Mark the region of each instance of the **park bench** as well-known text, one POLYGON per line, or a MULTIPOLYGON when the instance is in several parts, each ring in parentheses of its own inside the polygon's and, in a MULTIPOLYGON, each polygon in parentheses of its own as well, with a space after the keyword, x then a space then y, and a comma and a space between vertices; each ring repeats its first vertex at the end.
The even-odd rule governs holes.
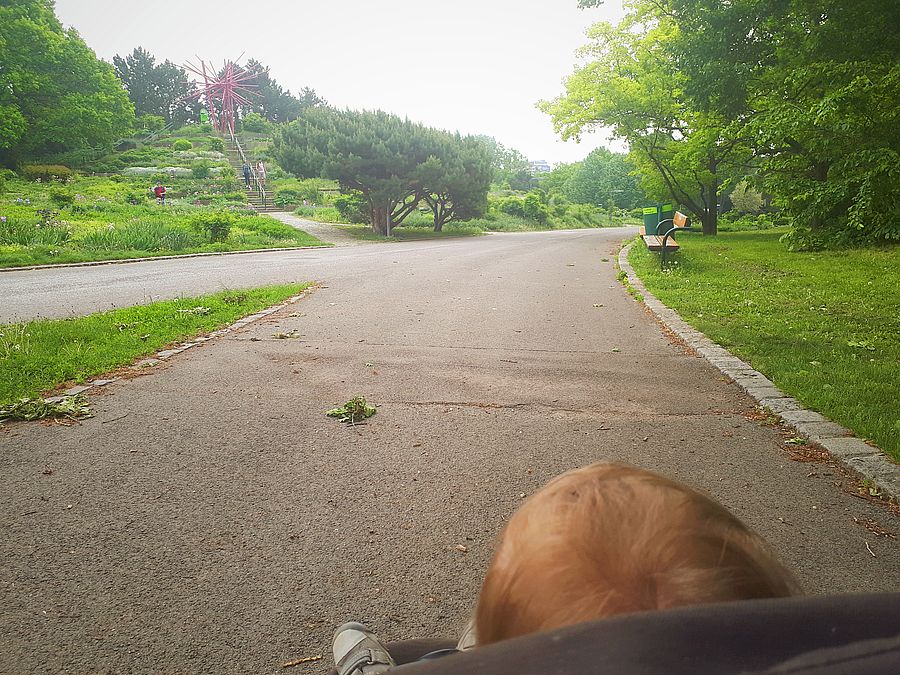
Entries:
POLYGON ((672 235, 677 231, 685 231, 691 228, 690 219, 684 214, 680 212, 676 212, 673 218, 660 221, 657 226, 656 234, 646 234, 646 228, 642 226, 640 230, 641 237, 648 249, 653 252, 660 252, 663 263, 667 252, 677 252, 679 246, 672 235))

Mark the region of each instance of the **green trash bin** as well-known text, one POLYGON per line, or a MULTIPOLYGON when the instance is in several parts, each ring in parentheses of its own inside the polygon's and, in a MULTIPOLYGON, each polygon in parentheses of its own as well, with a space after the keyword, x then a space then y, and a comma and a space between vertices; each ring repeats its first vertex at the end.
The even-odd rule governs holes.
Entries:
POLYGON ((643 210, 643 222, 645 230, 645 234, 652 235, 657 234, 657 228, 659 220, 658 216, 659 212, 658 207, 645 207, 643 210))
POLYGON ((661 236, 663 235, 673 227, 673 221, 675 212, 672 204, 669 203, 660 205, 659 222, 667 221, 662 226, 657 228, 657 234, 661 236))

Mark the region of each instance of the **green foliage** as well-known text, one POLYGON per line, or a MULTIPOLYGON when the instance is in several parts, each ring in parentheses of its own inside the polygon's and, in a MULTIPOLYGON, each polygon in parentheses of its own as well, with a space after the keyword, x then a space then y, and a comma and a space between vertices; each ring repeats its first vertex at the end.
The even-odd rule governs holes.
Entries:
POLYGON ((52 202, 58 207, 70 206, 75 202, 75 197, 73 193, 65 189, 53 187, 49 191, 49 196, 52 202))
POLYGON ((212 243, 225 241, 236 221, 234 214, 230 212, 221 210, 201 213, 195 216, 192 222, 195 230, 204 232, 212 243))
POLYGON ((125 203, 135 205, 141 205, 146 203, 148 198, 146 192, 132 189, 128 189, 123 194, 123 199, 125 203))
POLYGON ((224 141, 221 138, 215 137, 209 140, 207 148, 212 151, 223 152, 225 149, 224 141))
POLYGON ((185 151, 193 149, 193 143, 185 139, 176 139, 172 144, 172 149, 175 151, 185 151))
POLYGON ((73 150, 109 146, 130 129, 134 120, 134 110, 111 66, 98 59, 73 29, 65 30, 55 15, 52 0, 20 0, 0 5, 0 51, 2 58, 0 97, 0 165, 12 166, 27 160, 73 150))
POLYGON ((0 266, 143 257, 163 254, 316 245, 321 243, 313 237, 271 218, 245 210, 233 210, 234 224, 224 241, 212 241, 208 231, 195 228, 192 221, 195 215, 220 210, 232 200, 244 207, 246 196, 243 191, 229 192, 218 181, 214 184, 187 179, 165 179, 169 192, 169 202, 164 209, 148 198, 151 180, 114 176, 109 178, 93 177, 76 177, 63 188, 53 184, 27 182, 17 178, 9 184, 18 199, 0 198, 0 266), (65 207, 60 209, 60 198, 55 194, 72 194, 71 204, 64 195, 65 207), (190 205, 194 201, 209 202, 211 207, 190 205))
POLYGON ((179 126, 198 117, 200 105, 198 101, 187 97, 193 87, 184 69, 168 61, 158 64, 155 58, 147 51, 139 47, 124 57, 117 55, 112 58, 116 74, 124 86, 139 118, 137 122, 138 128, 151 132, 162 128, 169 122, 179 126))
POLYGON ((203 159, 198 159, 193 162, 191 166, 191 173, 194 178, 201 179, 209 178, 211 166, 209 162, 203 159))
POLYGON ((757 191, 751 186, 747 180, 739 181, 731 193, 730 198, 734 209, 740 213, 747 213, 752 214, 759 213, 765 205, 765 200, 762 194, 757 191))
POLYGON ((42 398, 32 398, 26 397, 0 406, 0 427, 3 422, 18 421, 32 421, 42 419, 63 417, 74 420, 84 419, 93 417, 85 396, 81 394, 74 396, 66 397, 61 401, 54 403, 49 403, 42 398))
POLYGON ((424 127, 383 112, 338 111, 324 108, 310 108, 302 113, 301 118, 281 129, 275 139, 275 157, 280 165, 301 177, 323 177, 337 180, 344 192, 358 191, 367 201, 368 219, 376 233, 386 234, 414 211, 424 199, 435 214, 435 228, 455 218, 470 217, 484 211, 490 178, 490 156, 484 144, 478 140, 424 127))
POLYGON ((150 114, 144 114, 138 116, 135 122, 135 128, 144 133, 150 133, 158 131, 164 128, 166 124, 166 120, 163 116, 150 114))
POLYGON ((243 131, 246 131, 258 133, 271 133, 273 126, 267 119, 260 114, 255 112, 249 112, 241 119, 241 127, 243 131))
POLYGON ((376 413, 376 408, 368 405, 365 398, 361 396, 356 396, 348 401, 342 406, 328 410, 325 416, 334 417, 343 423, 353 424, 361 422, 370 417, 376 413))
POLYGON ((735 120, 728 134, 752 139, 762 185, 796 228, 787 240, 799 248, 849 245, 900 239, 900 213, 894 193, 900 175, 897 94, 900 84, 900 39, 895 27, 900 21, 900 5, 890 0, 747 0, 724 3, 704 1, 700 12, 694 0, 668 0, 669 13, 681 30, 671 45, 684 76, 685 93, 697 109, 735 120))
POLYGON ((685 81, 671 47, 679 34, 679 28, 666 11, 666 3, 637 0, 631 5, 631 11, 617 27, 607 23, 595 24, 588 33, 591 40, 581 53, 594 59, 576 70, 566 81, 566 95, 540 105, 541 109, 552 115, 555 127, 565 138, 578 137, 584 130, 599 126, 609 126, 615 135, 627 141, 631 150, 629 158, 642 176, 644 191, 650 195, 673 200, 698 218, 705 234, 716 234, 718 196, 723 186, 739 172, 749 153, 742 138, 728 136, 726 117, 711 111, 698 111, 684 95, 685 81))
POLYGON ((635 168, 628 160, 626 155, 614 153, 602 147, 594 150, 582 162, 560 166, 540 181, 541 187, 545 189, 552 189, 557 175, 564 175, 556 189, 573 202, 584 204, 592 204, 598 207, 607 207, 611 201, 616 208, 625 209, 635 208, 648 201, 640 185, 639 179, 632 174, 635 168))
POLYGON ((522 213, 525 218, 536 222, 542 225, 546 224, 549 218, 549 211, 547 207, 542 201, 541 197, 537 193, 531 192, 526 195, 522 201, 522 213))
POLYGON ((64 182, 71 178, 73 174, 72 170, 66 166, 58 165, 27 164, 21 167, 21 176, 27 180, 47 182, 54 180, 62 181, 64 182))
MULTIPOLYGON (((269 68, 264 66, 258 61, 252 58, 247 61, 247 70, 257 73, 253 83, 256 87, 257 96, 253 97, 250 108, 254 114, 259 114, 265 122, 276 123, 285 123, 296 119, 305 109, 327 105, 325 101, 317 95, 314 90, 304 87, 297 96, 292 95, 290 91, 284 90, 270 75, 269 68)), ((271 132, 271 126, 264 126, 260 131, 265 134, 271 132)), ((243 129, 251 131, 245 124, 243 129)), ((246 123, 246 112, 244 119, 246 123)))

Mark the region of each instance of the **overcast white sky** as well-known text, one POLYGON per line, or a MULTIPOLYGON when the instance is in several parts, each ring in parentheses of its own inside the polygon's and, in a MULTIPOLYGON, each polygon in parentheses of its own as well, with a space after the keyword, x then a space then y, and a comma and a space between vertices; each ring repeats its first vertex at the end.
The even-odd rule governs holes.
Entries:
POLYGON ((226 59, 235 59, 243 52, 269 66, 272 77, 293 93, 307 85, 335 106, 362 109, 382 109, 434 127, 491 135, 535 160, 572 162, 582 159, 594 148, 607 142, 600 135, 588 135, 580 144, 558 141, 549 118, 535 109, 534 102, 563 93, 562 79, 573 71, 575 50, 585 42, 584 31, 592 22, 618 19, 622 13, 620 0, 609 0, 599 9, 579 10, 574 0, 245 0, 56 0, 57 14, 64 25, 74 26, 100 57, 110 62, 115 54, 125 55, 140 45, 160 59, 182 64, 198 56, 219 65, 226 59))

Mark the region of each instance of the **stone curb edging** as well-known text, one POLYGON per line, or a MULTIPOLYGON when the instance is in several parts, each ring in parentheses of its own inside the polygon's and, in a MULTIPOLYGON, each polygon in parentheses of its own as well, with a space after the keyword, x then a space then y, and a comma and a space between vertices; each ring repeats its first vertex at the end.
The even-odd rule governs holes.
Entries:
POLYGON ((219 252, 210 252, 137 258, 79 262, 71 263, 49 264, 0 268, 0 273, 34 270, 100 266, 104 265, 125 264, 200 257, 238 255, 244 254, 291 251, 334 248, 334 245, 329 242, 324 242, 321 246, 288 247, 219 252))
POLYGON ((867 444, 853 435, 852 431, 803 406, 800 402, 780 391, 772 381, 686 323, 679 314, 659 301, 643 284, 628 261, 628 254, 634 244, 634 241, 621 249, 618 255, 618 265, 626 275, 631 286, 641 293, 645 305, 676 335, 763 406, 778 415, 784 423, 794 428, 809 441, 821 446, 838 462, 855 473, 872 482, 885 495, 900 502, 900 468, 889 460, 879 448, 867 444))
MULTIPOLYGON (((298 301, 318 287, 315 283, 297 295, 291 297, 281 303, 244 317, 225 327, 195 339, 191 341, 179 344, 174 347, 157 352, 155 356, 145 358, 130 366, 131 370, 140 371, 158 364, 193 347, 201 345, 215 338, 226 334, 272 314, 298 301)), ((108 379, 99 379, 91 381, 83 385, 76 385, 55 396, 44 399, 46 403, 59 403, 70 397, 87 392, 93 389, 105 386, 122 378, 115 377, 108 379)))

